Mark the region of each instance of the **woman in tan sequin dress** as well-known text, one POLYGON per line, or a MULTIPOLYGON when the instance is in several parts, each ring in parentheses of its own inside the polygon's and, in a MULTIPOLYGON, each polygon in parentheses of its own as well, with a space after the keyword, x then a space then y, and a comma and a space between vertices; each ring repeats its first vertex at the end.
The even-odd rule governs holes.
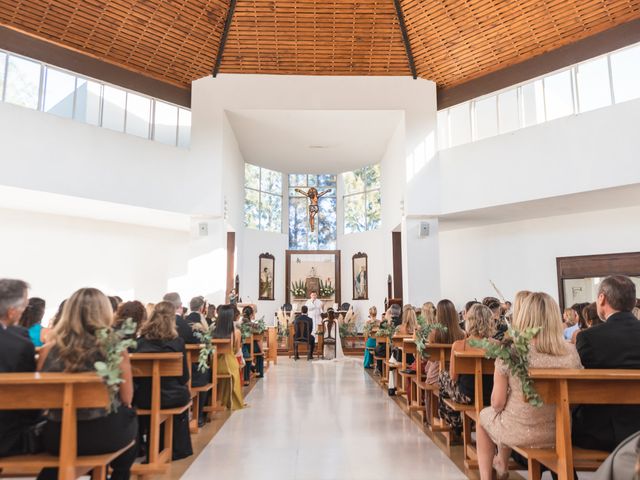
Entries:
MULTIPOLYGON (((499 479, 508 476, 507 465, 512 446, 540 448, 551 447, 555 442, 555 414, 554 405, 546 404, 541 407, 533 407, 524 399, 520 380, 511 374, 506 364, 499 359, 495 362, 494 385, 492 393, 491 406, 481 410, 479 425, 477 429, 478 457, 481 480, 492 479, 492 467, 496 469, 499 479)), ((541 327, 541 331, 532 341, 529 356, 529 368, 581 368, 580 360, 574 345, 565 342, 562 336, 562 324, 560 310, 555 300, 545 293, 533 293, 523 301, 522 306, 516 313, 513 325, 514 329, 522 331, 532 327, 541 327)))

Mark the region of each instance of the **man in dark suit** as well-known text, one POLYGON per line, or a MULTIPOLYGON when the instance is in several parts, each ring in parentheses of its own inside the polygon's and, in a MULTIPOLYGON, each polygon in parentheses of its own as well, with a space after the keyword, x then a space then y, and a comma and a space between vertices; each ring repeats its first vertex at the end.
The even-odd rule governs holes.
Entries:
MULTIPOLYGON (((604 279, 600 284, 596 301, 598 314, 604 323, 580 332, 577 336, 576 346, 584 368, 601 369, 640 369, 640 322, 631 313, 636 303, 636 289, 634 283, 626 276, 612 276, 604 279)), ((596 406, 584 405, 576 408, 573 414, 572 436, 574 445, 584 448, 613 451, 620 442, 630 435, 640 430, 640 406, 626 405, 618 405, 596 406)))
POLYGON ((308 341, 309 349, 307 360, 312 360, 315 346, 315 338, 312 334, 313 328, 313 320, 307 315, 308 311, 307 306, 302 306, 301 313, 294 321, 294 348, 295 354, 294 359, 298 360, 299 358, 297 345, 295 345, 295 341, 308 341), (306 331, 306 337, 304 334, 306 331))
MULTIPOLYGON (((0 279, 0 373, 19 372, 35 372, 35 349, 33 343, 16 326, 27 305, 27 299, 28 287, 27 283, 20 280, 0 279)), ((4 456, 21 453, 21 443, 24 431, 32 424, 37 415, 36 411, 0 411, 0 456, 4 456)))

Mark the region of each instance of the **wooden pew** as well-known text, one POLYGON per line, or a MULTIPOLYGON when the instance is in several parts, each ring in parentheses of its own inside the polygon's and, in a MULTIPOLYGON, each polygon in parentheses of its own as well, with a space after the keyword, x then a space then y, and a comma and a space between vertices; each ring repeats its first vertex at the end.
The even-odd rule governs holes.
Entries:
MULTIPOLYGON (((420 406, 424 404, 425 420, 432 432, 440 432, 450 430, 443 422, 438 420, 438 401, 439 389, 437 384, 430 384, 426 383, 426 372, 423 372, 421 362, 417 362, 416 369, 416 378, 415 376, 417 401, 420 406)), ((425 346, 424 354, 432 361, 439 361, 442 369, 446 367, 450 358, 451 348, 451 344, 442 344, 430 343, 425 346)))
MULTIPOLYGON (((208 392, 212 391, 214 386, 212 369, 213 367, 213 359, 210 358, 208 376, 209 374, 209 382, 203 386, 193 387, 192 382, 192 378, 190 378, 189 385, 192 401, 192 417, 190 423, 190 433, 199 433, 198 421, 199 419, 199 403, 198 398, 200 394, 204 395, 208 392)), ((199 356, 202 345, 194 344, 186 344, 187 364, 191 366, 199 364, 199 356)), ((211 394, 207 406, 214 406, 213 394, 211 394)))
MULTIPOLYGON (((402 352, 402 362, 397 368, 389 369, 389 374, 392 374, 396 376, 396 395, 407 399, 407 392, 405 388, 405 376, 400 371, 406 368, 406 355, 404 351, 404 340, 413 338, 413 334, 406 335, 396 334, 391 338, 391 349, 396 348, 402 352)), ((390 354, 387 360, 388 362, 390 359, 390 354)), ((407 401, 407 405, 411 402, 407 401)))
POLYGON ((277 365, 278 352, 277 331, 277 327, 273 326, 267 328, 267 360, 265 363, 265 368, 268 368, 270 363, 272 362, 277 365))
POLYGON ((541 476, 541 464, 558 474, 558 480, 572 480, 574 468, 581 470, 595 470, 609 454, 607 451, 585 450, 574 447, 571 440, 571 415, 570 406, 583 404, 598 405, 618 404, 631 405, 640 405, 640 370, 602 369, 586 369, 582 370, 564 369, 531 369, 529 373, 534 382, 534 386, 544 403, 555 404, 556 434, 555 447, 548 449, 515 448, 516 451, 528 459, 529 480, 539 480, 541 476))
POLYGON ((410 412, 422 410, 422 406, 418 403, 418 392, 417 383, 418 373, 422 368, 417 366, 421 363, 419 360, 416 344, 414 338, 405 338, 403 341, 403 358, 402 369, 400 374, 403 378, 403 385, 407 390, 407 405, 410 412), (409 367, 405 357, 410 354, 413 355, 416 360, 416 373, 402 373, 409 367))
POLYGON ((110 402, 106 387, 101 378, 94 373, 2 373, 0 376, 0 410, 10 410, 23 409, 27 410, 58 409, 62 410, 61 426, 60 451, 58 457, 46 454, 19 455, 0 458, 0 470, 9 470, 13 474, 36 474, 43 468, 59 468, 59 480, 73 480, 85 472, 92 471, 92 480, 106 480, 107 465, 125 451, 132 446, 134 442, 122 449, 108 454, 84 456, 77 456, 77 408, 109 408, 110 402))
POLYGON ((265 345, 265 341, 266 333, 258 334, 254 333, 252 336, 251 352, 255 361, 255 357, 263 357, 263 366, 265 372, 268 368, 268 349, 265 345), (261 349, 261 351, 254 351, 254 342, 258 342, 257 343, 261 349))
POLYGON ((133 378, 151 378, 151 409, 137 409, 138 416, 150 416, 148 447, 149 462, 145 464, 135 464, 132 469, 132 474, 142 476, 166 472, 172 457, 173 415, 180 414, 190 408, 192 402, 182 407, 167 409, 161 409, 161 377, 177 377, 183 375, 183 353, 132 353, 131 358, 133 378), (164 444, 161 451, 160 447, 160 430, 164 422, 164 444))
POLYGON ((482 375, 493 375, 494 371, 494 360, 485 358, 485 354, 483 350, 479 349, 470 349, 463 351, 458 351, 454 352, 454 362, 450 367, 450 374, 467 374, 474 375, 474 405, 469 405, 459 404, 448 399, 445 402, 450 408, 461 413, 463 422, 463 434, 464 464, 466 469, 478 469, 476 448, 472 443, 471 438, 472 422, 477 422, 480 411, 484 408, 483 399, 483 379, 482 375))

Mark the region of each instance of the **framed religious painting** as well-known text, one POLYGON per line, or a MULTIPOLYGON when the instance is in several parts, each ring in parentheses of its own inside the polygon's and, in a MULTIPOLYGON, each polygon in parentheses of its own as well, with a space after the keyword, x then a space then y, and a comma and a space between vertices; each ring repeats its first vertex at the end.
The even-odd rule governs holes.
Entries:
POLYGON ((259 254, 259 291, 258 300, 275 300, 274 287, 275 260, 274 256, 268 253, 259 254))
POLYGON ((353 300, 368 300, 368 257, 366 253, 359 252, 352 256, 353 293, 353 300))

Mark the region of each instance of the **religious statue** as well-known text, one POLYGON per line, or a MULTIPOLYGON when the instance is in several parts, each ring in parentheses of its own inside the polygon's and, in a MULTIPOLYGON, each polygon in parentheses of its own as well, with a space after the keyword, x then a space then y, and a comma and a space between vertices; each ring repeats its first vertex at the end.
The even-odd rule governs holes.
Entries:
POLYGON ((308 208, 309 217, 309 221, 311 232, 315 231, 315 217, 319 211, 318 203, 318 199, 327 193, 331 192, 331 189, 318 193, 317 188, 312 187, 306 192, 300 189, 296 188, 295 191, 309 198, 310 202, 308 208))

